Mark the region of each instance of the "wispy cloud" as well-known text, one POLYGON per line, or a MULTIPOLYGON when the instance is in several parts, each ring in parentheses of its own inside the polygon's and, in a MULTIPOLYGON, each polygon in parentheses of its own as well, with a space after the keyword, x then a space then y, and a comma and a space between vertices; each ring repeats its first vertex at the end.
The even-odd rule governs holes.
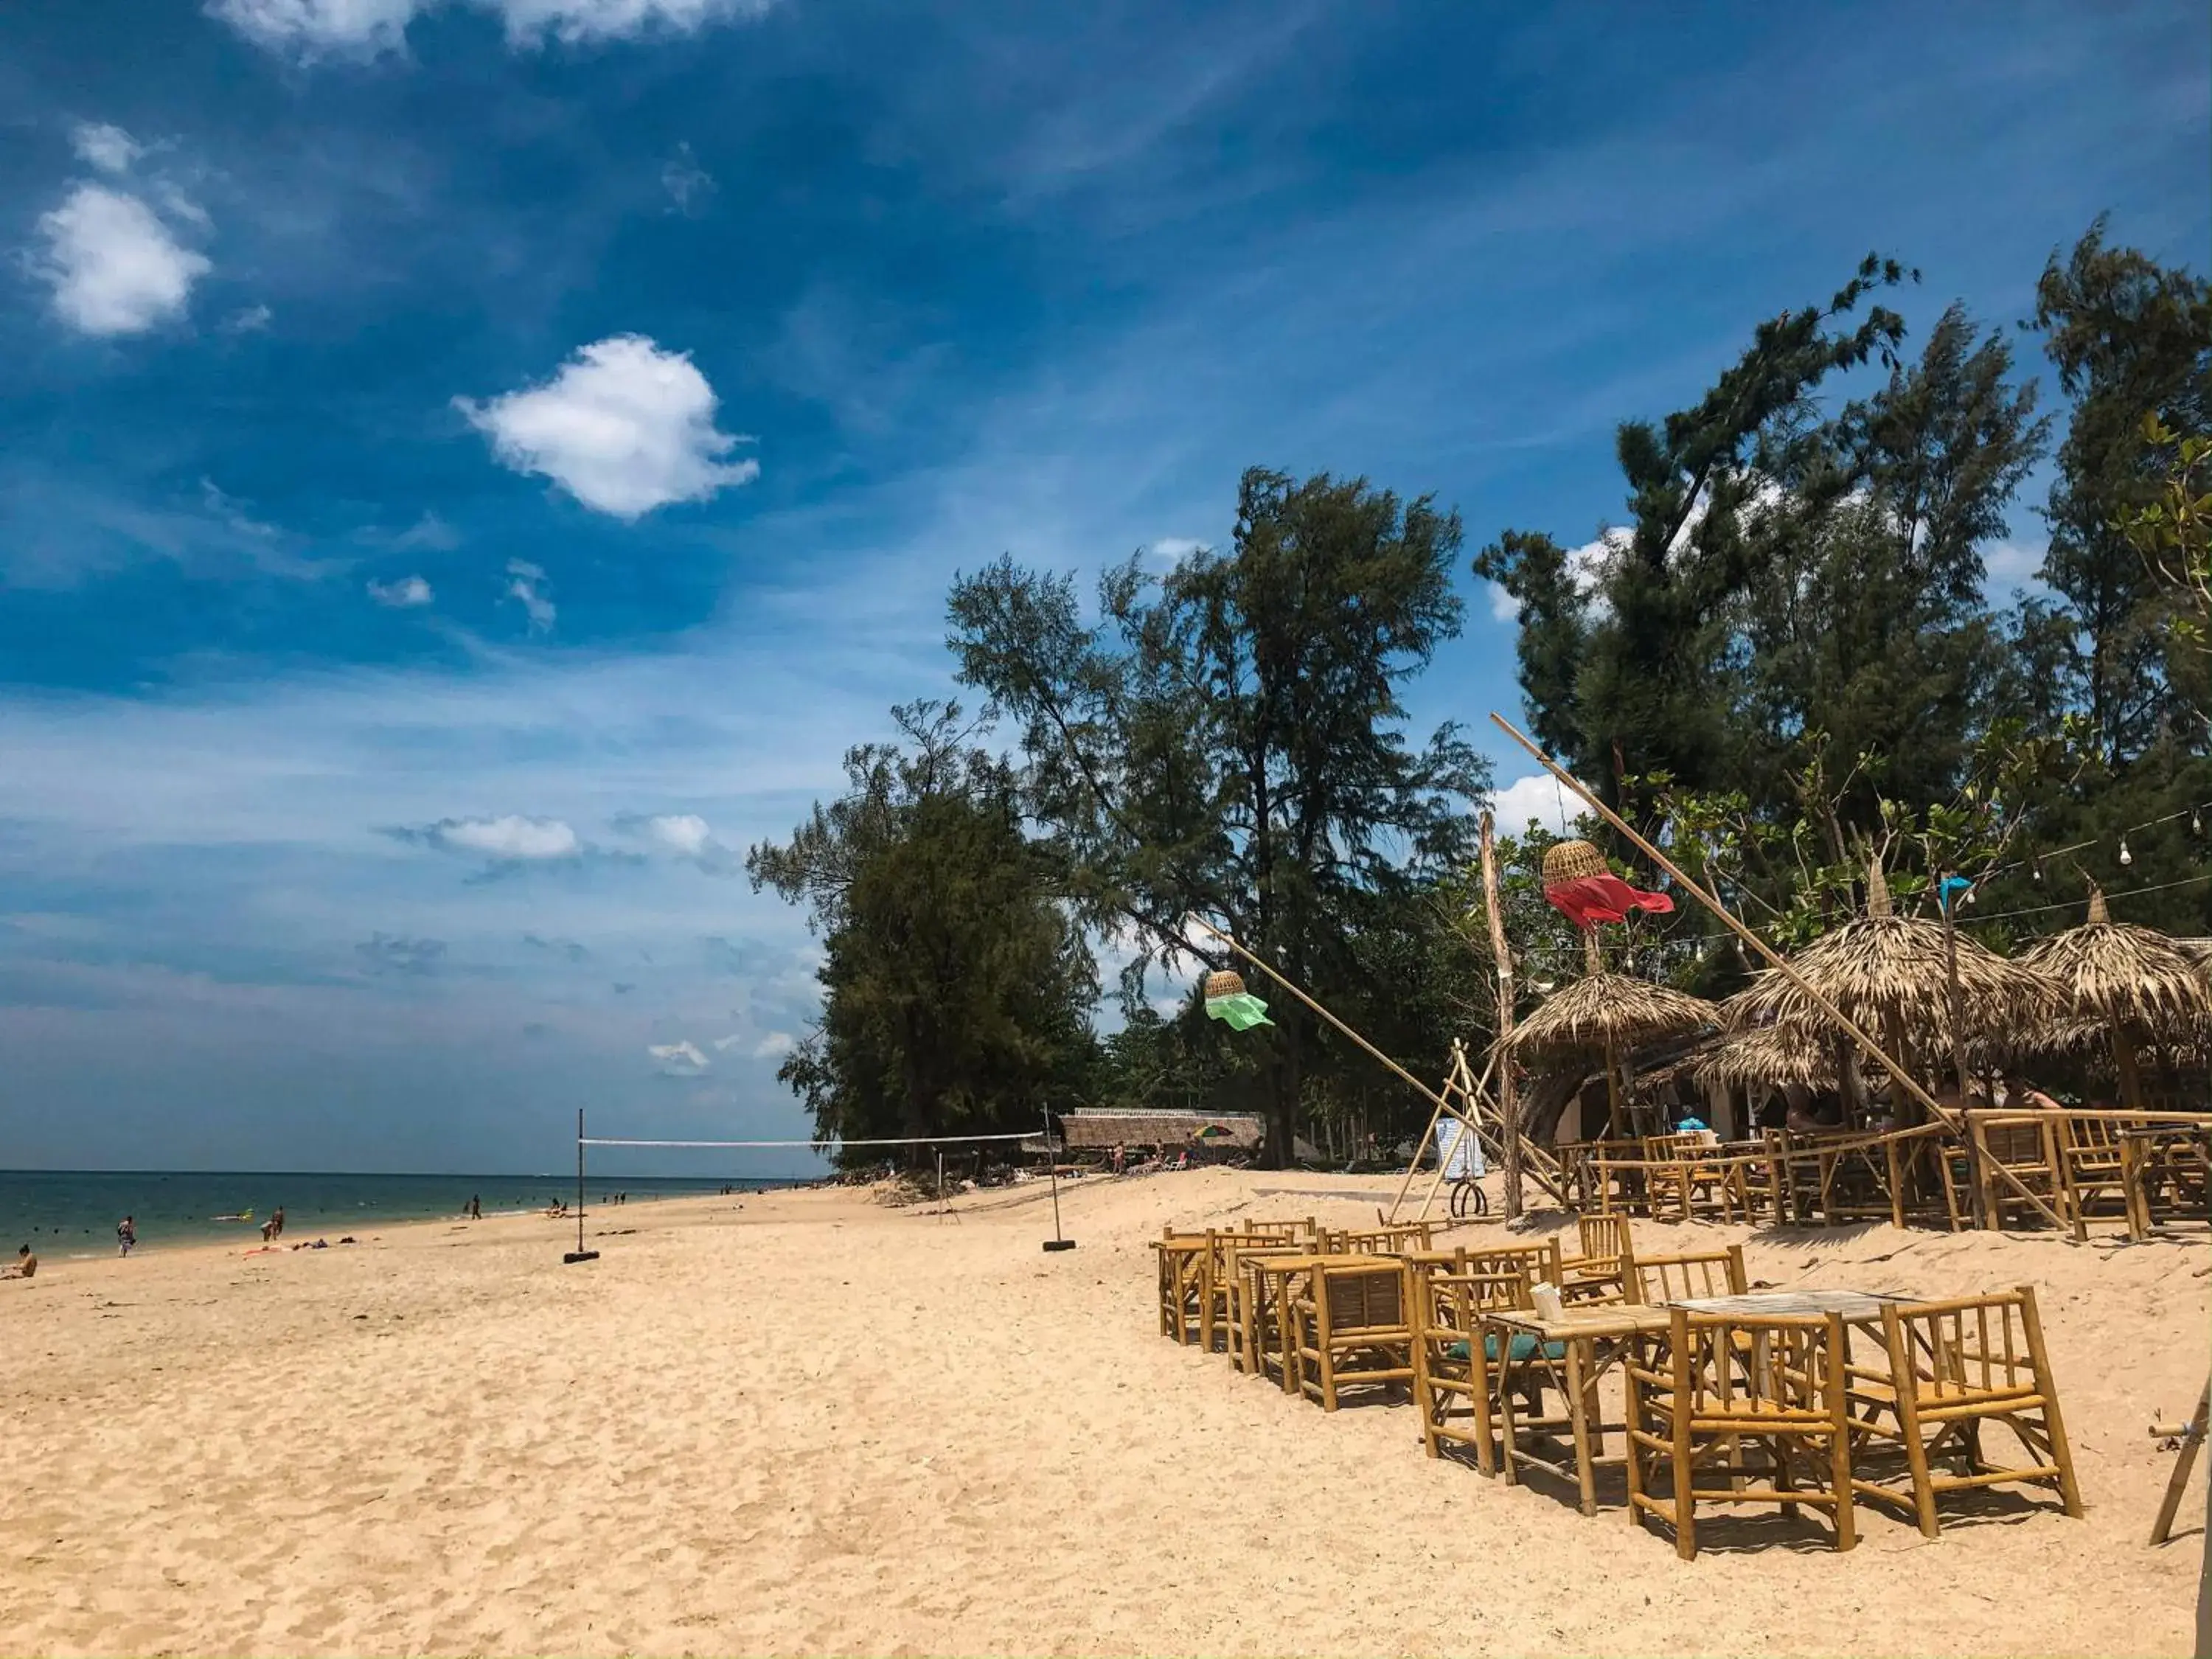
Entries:
POLYGON ((439 939, 393 936, 380 932, 356 946, 356 953, 365 960, 372 972, 426 975, 436 971, 447 952, 446 942, 439 939))
POLYGON ((532 633, 550 632, 557 619, 557 608, 545 592, 545 574, 540 566, 516 558, 507 565, 506 596, 523 605, 532 633))
POLYGON ((706 818, 694 812, 649 815, 623 815, 613 821, 614 829, 659 853, 691 864, 710 874, 730 874, 740 867, 738 852, 718 838, 706 818))
POLYGON ((703 211, 717 188, 716 181, 698 162, 688 141, 679 143, 675 153, 662 164, 660 180, 672 202, 672 210, 689 216, 703 211))
MULTIPOLYGON (((441 0, 209 0, 207 10, 253 44, 278 55, 307 61, 326 58, 371 58, 403 52, 408 27, 417 16, 435 9, 441 0)), ((770 9, 774 0, 467 0, 468 3, 501 17, 510 42, 520 47, 555 40, 575 46, 660 34, 685 35, 713 24, 759 17, 770 9)))
POLYGON ((379 605, 395 609, 421 608, 431 605, 434 597, 431 586, 425 578, 415 574, 388 583, 372 580, 367 583, 367 592, 379 605))
POLYGON ((710 1069, 711 1062, 696 1045, 687 1039, 671 1043, 648 1046, 647 1052, 663 1075, 676 1077, 696 1077, 710 1069))
POLYGON ((98 170, 112 174, 126 173, 144 149, 125 130, 108 123, 82 122, 72 129, 71 144, 80 160, 98 170))
POLYGON ((750 483, 760 471, 756 460, 729 464, 720 459, 748 440, 715 428, 716 394, 687 354, 663 349, 644 336, 622 334, 584 346, 546 384, 479 401, 457 397, 455 406, 490 440, 496 459, 514 471, 545 476, 586 507, 629 521, 672 503, 707 500, 725 488, 750 483))

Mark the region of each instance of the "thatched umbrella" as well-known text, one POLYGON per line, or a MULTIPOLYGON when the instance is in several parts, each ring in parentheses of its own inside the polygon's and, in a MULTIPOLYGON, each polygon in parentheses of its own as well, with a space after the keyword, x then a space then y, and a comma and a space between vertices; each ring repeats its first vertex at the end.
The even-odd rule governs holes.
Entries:
MULTIPOLYGON (((1869 870, 1867 915, 1844 923, 1799 951, 1792 963, 1802 977, 1856 1024, 1879 1033, 1892 1059, 1904 1065, 1905 1033, 1923 1030, 1942 1044, 1953 1042, 1951 953, 1954 951, 1959 999, 1965 1025, 1984 1031, 2018 1029, 2048 1019, 2065 1005, 2061 983, 2020 962, 2010 961, 1930 920, 1895 915, 1879 863, 1869 870)), ((1771 969, 1761 973, 1748 989, 1729 1000, 1727 1012, 1735 1030, 1787 1025, 1826 1033, 1834 1029, 1826 1013, 1798 985, 1771 969)))
POLYGON ((1619 1130, 1621 1094, 1617 1056, 1623 1048, 1711 1029, 1719 1024, 1718 1006, 1705 1000, 1620 974, 1596 972, 1577 980, 1550 996, 1533 1015, 1517 1023, 1505 1045, 1513 1057, 1527 1061, 1603 1054, 1608 1089, 1608 1133, 1619 1130))
POLYGON ((2201 966, 2173 940, 2153 929, 2112 921, 2102 890, 2092 886, 2086 923, 2039 942, 2022 955, 2022 963, 2058 981, 2064 989, 2064 1017, 2041 1028, 2052 1048, 2076 1046, 2085 1026, 2100 1026, 2109 1041, 2124 1104, 2132 1110, 2142 1107, 2142 1086, 2137 1049, 2147 1043, 2181 1047, 2200 1040, 2212 1021, 2212 992, 2201 966))
POLYGON ((1834 1054, 1814 1033, 1802 1026, 1767 1026, 1731 1033, 1703 1050, 1689 1062, 1690 1073, 1698 1083, 1731 1087, 1779 1087, 1832 1088, 1836 1081, 1834 1054))

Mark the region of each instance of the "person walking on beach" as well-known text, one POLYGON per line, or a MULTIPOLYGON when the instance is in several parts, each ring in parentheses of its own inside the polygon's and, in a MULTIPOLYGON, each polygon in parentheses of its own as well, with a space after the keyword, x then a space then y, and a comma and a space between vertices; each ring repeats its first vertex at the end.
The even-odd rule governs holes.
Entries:
POLYGON ((118 1224, 117 1230, 120 1255, 127 1258, 136 1243, 134 1218, 127 1214, 118 1224))
POLYGON ((274 1210, 271 1220, 273 1230, 272 1237, 280 1237, 284 1229, 285 1220, 285 1213, 283 1206, 279 1206, 274 1210))
POLYGON ((472 1194, 465 1212, 471 1219, 481 1219, 480 1195, 472 1194))

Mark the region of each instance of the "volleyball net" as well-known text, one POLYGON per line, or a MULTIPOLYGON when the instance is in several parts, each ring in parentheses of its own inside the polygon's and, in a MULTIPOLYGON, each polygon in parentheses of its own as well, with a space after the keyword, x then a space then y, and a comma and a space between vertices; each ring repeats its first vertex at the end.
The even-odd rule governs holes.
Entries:
POLYGON ((1048 1114, 1042 1118, 1037 1131, 899 1137, 775 1139, 714 1139, 595 1136, 586 1133, 584 1112, 578 1110, 575 1138, 577 1249, 563 1256, 570 1263, 597 1259, 598 1252, 586 1248, 584 1228, 587 1148, 806 1151, 827 1158, 854 1148, 927 1148, 939 1151, 939 1206, 944 1203, 944 1147, 1037 1141, 1044 1150, 1051 1190, 1054 1232, 1042 1247, 1048 1253, 1072 1249, 1075 1243, 1062 1235, 1057 1188, 1058 1169, 1048 1114))

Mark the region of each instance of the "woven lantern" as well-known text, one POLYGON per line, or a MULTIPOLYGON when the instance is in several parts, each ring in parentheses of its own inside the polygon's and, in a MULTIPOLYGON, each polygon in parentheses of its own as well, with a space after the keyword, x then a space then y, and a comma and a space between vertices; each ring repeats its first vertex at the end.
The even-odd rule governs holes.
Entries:
POLYGON ((1209 973, 1204 982, 1204 995, 1208 1000, 1243 995, 1246 990, 1245 983, 1238 974, 1233 971, 1222 970, 1209 973))
POLYGON ((1632 908, 1662 914, 1674 909, 1672 902, 1665 894, 1641 891, 1613 873, 1604 854, 1591 842, 1579 839, 1558 842, 1546 850, 1542 866, 1543 885, 1547 900, 1585 931, 1597 923, 1622 921, 1632 908))
POLYGON ((1558 842, 1546 850, 1542 864, 1543 884, 1547 888, 1586 878, 1607 874, 1610 869, 1601 851, 1586 840, 1574 839, 1558 842))

